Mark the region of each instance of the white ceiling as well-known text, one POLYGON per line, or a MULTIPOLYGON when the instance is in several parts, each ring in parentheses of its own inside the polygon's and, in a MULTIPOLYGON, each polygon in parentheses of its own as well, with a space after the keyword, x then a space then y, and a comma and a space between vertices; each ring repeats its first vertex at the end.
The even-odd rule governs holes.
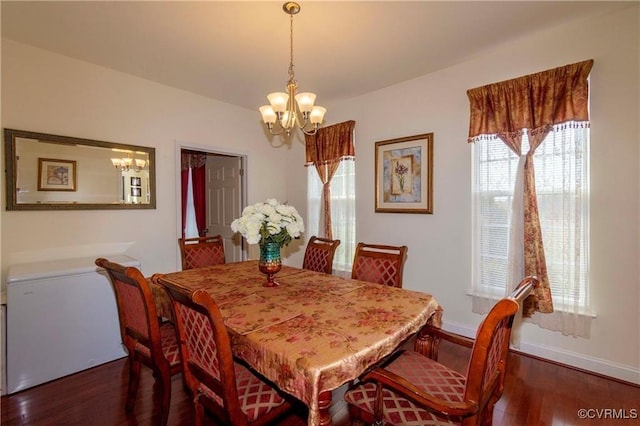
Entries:
MULTIPOLYGON (((2 37, 28 44, 205 96, 251 109, 266 103, 266 93, 284 90, 289 60, 289 16, 282 11, 283 1, 235 2, 204 1, 192 2, 73 1, 69 2, 48 1, 40 2, 2 0, 2 37)), ((312 91, 318 94, 316 103, 320 105, 369 92, 442 69, 472 58, 500 43, 573 20, 633 5, 635 2, 469 1, 414 1, 410 2, 380 1, 300 1, 301 12, 294 17, 294 64, 300 91, 312 91)))

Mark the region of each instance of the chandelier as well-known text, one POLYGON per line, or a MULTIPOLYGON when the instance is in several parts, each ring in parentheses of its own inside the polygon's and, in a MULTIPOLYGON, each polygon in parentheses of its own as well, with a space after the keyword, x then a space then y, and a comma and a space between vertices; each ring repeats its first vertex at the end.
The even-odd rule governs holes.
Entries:
POLYGON ((283 5, 283 11, 290 15, 290 62, 288 70, 288 79, 285 92, 277 92, 267 95, 270 104, 259 108, 264 122, 272 135, 280 135, 284 132, 288 137, 295 126, 308 135, 312 135, 316 133, 319 126, 323 121, 326 109, 320 106, 314 106, 316 94, 307 92, 297 94, 298 85, 295 77, 293 59, 293 15, 299 13, 300 7, 298 3, 286 1, 283 5))
MULTIPOLYGON (((110 158, 112 163, 115 168, 121 171, 132 171, 139 172, 145 168, 148 162, 144 159, 132 158, 129 154, 127 157, 117 158, 110 158)), ((114 149, 114 151, 120 151, 122 150, 114 149)))

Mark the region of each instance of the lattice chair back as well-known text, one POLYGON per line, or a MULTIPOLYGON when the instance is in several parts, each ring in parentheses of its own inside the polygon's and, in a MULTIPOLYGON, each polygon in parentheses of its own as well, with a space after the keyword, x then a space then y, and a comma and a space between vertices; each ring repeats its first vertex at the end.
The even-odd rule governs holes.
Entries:
POLYGON ((150 351, 154 351, 152 334, 157 337, 159 343, 159 324, 148 321, 151 314, 155 318, 155 307, 151 293, 145 278, 137 268, 127 267, 110 262, 105 259, 97 259, 96 264, 105 269, 112 283, 115 293, 123 342, 128 348, 132 345, 143 345, 148 347, 150 351))
POLYGON ((395 246, 358 243, 355 252, 351 278, 401 288, 402 284, 403 269, 407 248, 406 246, 395 246))
POLYGON ((197 290, 191 293, 168 284, 164 284, 172 300, 174 315, 177 326, 186 384, 193 394, 196 414, 195 424, 202 424, 203 409, 206 408, 225 424, 242 425, 251 424, 258 419, 276 417, 292 407, 270 385, 256 377, 250 370, 234 361, 230 339, 221 312, 209 294, 203 290, 197 290))
POLYGON ((182 270, 192 269, 226 263, 225 262, 224 240, 220 234, 215 236, 211 236, 191 238, 184 239, 180 237, 179 244, 181 253, 182 265, 182 270))
POLYGON ((340 244, 340 240, 333 240, 312 236, 309 241, 306 248, 303 263, 303 269, 311 270, 328 274, 333 273, 333 261, 336 250, 340 244))
POLYGON ((123 307, 123 315, 124 325, 128 334, 136 334, 141 342, 149 340, 149 323, 147 320, 147 314, 142 293, 140 288, 136 286, 128 284, 121 279, 116 278, 115 282, 116 292, 120 297, 123 307))

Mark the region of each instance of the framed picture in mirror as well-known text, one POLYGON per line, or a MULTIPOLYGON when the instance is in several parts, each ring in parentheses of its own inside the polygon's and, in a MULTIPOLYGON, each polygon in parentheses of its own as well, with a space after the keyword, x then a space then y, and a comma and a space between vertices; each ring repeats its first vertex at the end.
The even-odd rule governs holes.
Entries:
POLYGON ((38 158, 38 191, 76 191, 76 185, 77 181, 76 174, 76 161, 69 160, 42 158, 38 158))

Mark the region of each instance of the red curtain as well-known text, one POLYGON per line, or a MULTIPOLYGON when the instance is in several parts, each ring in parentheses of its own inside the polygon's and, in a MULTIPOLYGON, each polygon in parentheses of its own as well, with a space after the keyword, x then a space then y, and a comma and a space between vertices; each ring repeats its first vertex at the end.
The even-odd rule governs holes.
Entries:
POLYGON ((188 188, 188 175, 190 169, 191 171, 194 206, 196 218, 196 224, 199 234, 203 233, 206 227, 206 154, 199 152, 186 150, 182 150, 181 155, 181 172, 182 234, 183 238, 186 225, 186 215, 188 188))
POLYGON ((183 239, 185 236, 186 220, 187 197, 188 185, 188 177, 189 169, 184 169, 184 167, 181 171, 181 197, 182 219, 182 225, 181 229, 182 237, 183 239))

